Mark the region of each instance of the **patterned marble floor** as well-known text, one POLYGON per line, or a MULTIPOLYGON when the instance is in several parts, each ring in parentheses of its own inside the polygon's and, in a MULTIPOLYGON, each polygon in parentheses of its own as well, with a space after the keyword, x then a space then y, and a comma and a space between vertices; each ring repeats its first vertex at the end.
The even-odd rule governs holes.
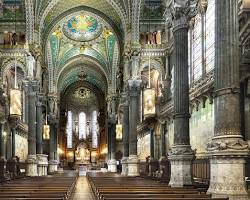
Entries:
POLYGON ((94 198, 92 196, 91 189, 89 185, 86 177, 82 176, 78 178, 76 185, 75 191, 73 195, 73 200, 94 200, 94 198))

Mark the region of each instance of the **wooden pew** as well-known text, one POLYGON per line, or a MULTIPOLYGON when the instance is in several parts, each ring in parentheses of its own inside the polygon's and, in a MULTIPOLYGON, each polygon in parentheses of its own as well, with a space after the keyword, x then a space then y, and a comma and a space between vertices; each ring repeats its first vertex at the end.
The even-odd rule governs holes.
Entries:
MULTIPOLYGON (((109 173, 104 174, 100 173, 95 173, 93 174, 87 174, 87 177, 92 190, 96 199, 101 200, 120 200, 124 199, 131 200, 137 200, 141 199, 146 200, 154 200, 158 199, 167 200, 202 200, 202 199, 206 200, 211 199, 211 195, 205 194, 206 193, 201 193, 195 188, 191 186, 180 188, 173 188, 166 185, 166 184, 139 177, 124 177, 116 175, 109 173)), ((228 198, 215 198, 215 200, 225 200, 228 198)))
POLYGON ((76 173, 69 176, 65 172, 65 174, 56 175, 52 176, 40 177, 31 177, 22 179, 14 180, 0 186, 0 200, 6 199, 10 200, 19 199, 32 199, 37 200, 42 199, 40 200, 47 199, 56 199, 61 200, 70 199, 76 183, 77 177, 76 173))

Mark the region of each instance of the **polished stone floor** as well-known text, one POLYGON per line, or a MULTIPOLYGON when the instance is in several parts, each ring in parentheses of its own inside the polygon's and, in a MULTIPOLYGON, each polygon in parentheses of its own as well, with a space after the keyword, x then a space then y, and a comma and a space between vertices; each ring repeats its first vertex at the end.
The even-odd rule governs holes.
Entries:
POLYGON ((82 176, 78 178, 76 185, 75 191, 73 195, 73 200, 94 200, 94 198, 92 196, 91 189, 89 185, 86 177, 82 176))

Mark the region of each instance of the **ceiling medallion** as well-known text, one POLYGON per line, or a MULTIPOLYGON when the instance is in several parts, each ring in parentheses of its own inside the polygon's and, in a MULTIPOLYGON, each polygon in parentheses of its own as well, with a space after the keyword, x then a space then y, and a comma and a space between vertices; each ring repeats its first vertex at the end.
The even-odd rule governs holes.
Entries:
POLYGON ((97 19, 92 16, 83 13, 81 14, 80 14, 73 16, 65 22, 64 21, 63 30, 64 34, 69 38, 76 41, 83 42, 89 41, 99 37, 102 32, 102 26, 97 19))

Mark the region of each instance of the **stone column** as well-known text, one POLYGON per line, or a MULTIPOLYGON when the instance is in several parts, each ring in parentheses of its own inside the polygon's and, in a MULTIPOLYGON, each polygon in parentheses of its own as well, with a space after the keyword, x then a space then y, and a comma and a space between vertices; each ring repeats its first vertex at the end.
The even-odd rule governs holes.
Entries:
POLYGON ((123 129, 123 157, 121 162, 122 164, 122 173, 121 173, 123 176, 127 176, 128 174, 128 165, 127 160, 129 156, 129 104, 128 100, 127 93, 123 93, 122 96, 122 100, 123 118, 123 123, 122 121, 123 129))
POLYGON ((173 29, 174 47, 174 93, 173 97, 174 101, 174 143, 170 152, 169 153, 169 159, 171 163, 171 177, 169 185, 175 187, 181 187, 185 185, 190 185, 193 183, 192 174, 192 161, 194 158, 194 152, 191 148, 190 144, 189 131, 189 120, 190 116, 189 111, 189 91, 188 68, 188 26, 189 16, 192 11, 190 3, 195 1, 188 0, 184 0, 180 5, 180 2, 173 0, 168 11, 172 12, 169 20, 172 20, 173 29))
POLYGON ((56 130, 57 122, 56 117, 50 114, 49 117, 50 132, 49 149, 50 149, 49 156, 49 165, 48 172, 52 173, 57 171, 58 161, 56 159, 55 152, 56 134, 57 128, 56 130))
POLYGON ((150 126, 149 130, 150 132, 150 151, 149 166, 149 174, 147 175, 152 176, 153 176, 153 172, 155 172, 158 164, 158 160, 155 159, 155 141, 154 128, 153 130, 150 126))
POLYGON ((28 84, 28 151, 27 164, 26 175, 29 176, 37 176, 37 166, 36 147, 36 94, 38 87, 38 82, 36 81, 29 81, 28 84))
POLYGON ((108 163, 108 171, 111 172, 117 172, 117 165, 115 156, 116 150, 116 132, 115 134, 116 126, 116 119, 115 114, 110 114, 108 121, 108 133, 110 140, 109 138, 110 146, 110 160, 109 158, 107 165, 108 163))
POLYGON ((141 85, 142 81, 140 80, 134 80, 130 79, 132 80, 128 80, 127 91, 128 91, 129 101, 129 157, 127 162, 128 164, 128 176, 139 176, 139 161, 137 153, 137 128, 138 116, 139 108, 138 103, 140 96, 141 89, 141 85))
POLYGON ((4 126, 1 122, 0 125, 0 181, 3 180, 4 180, 5 172, 6 161, 5 156, 5 147, 6 149, 5 142, 5 137, 3 133, 3 126, 4 126))
POLYGON ((245 178, 245 159, 249 154, 249 146, 243 139, 241 134, 240 111, 240 104, 239 61, 239 29, 238 6, 238 1, 229 0, 215 0, 215 42, 216 46, 215 51, 215 97, 214 101, 215 105, 215 119, 214 136, 211 143, 207 146, 210 153, 210 162, 211 166, 210 175, 210 186, 207 193, 211 193, 213 197, 229 197, 230 200, 241 200, 249 199, 246 189, 245 178))
POLYGON ((47 175, 48 161, 48 155, 43 154, 43 116, 42 109, 44 98, 45 97, 41 94, 40 93, 37 97, 36 110, 37 108, 36 117, 36 122, 37 120, 36 127, 37 147, 37 151, 38 169, 38 176, 45 176, 47 175))
POLYGON ((159 161, 159 167, 160 173, 164 173, 163 172, 165 168, 167 163, 166 150, 166 122, 164 121, 162 122, 161 123, 161 146, 160 144, 161 149, 160 151, 161 153, 159 161))
POLYGON ((42 147, 43 143, 42 137, 43 127, 43 116, 42 111, 43 101, 43 97, 40 93, 37 97, 36 110, 37 110, 36 115, 36 139, 37 137, 36 144, 37 145, 36 148, 37 154, 42 154, 43 152, 43 145, 42 147))

